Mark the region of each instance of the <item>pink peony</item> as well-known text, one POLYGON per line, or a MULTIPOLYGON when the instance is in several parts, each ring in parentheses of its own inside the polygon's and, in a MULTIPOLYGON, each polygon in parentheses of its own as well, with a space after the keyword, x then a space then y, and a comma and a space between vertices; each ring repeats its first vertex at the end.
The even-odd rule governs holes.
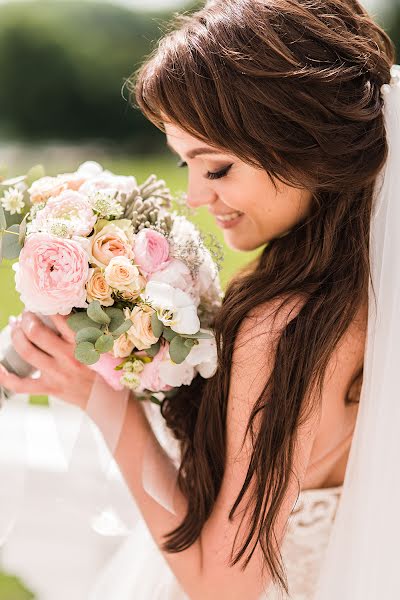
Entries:
POLYGON ((159 369, 162 363, 167 359, 169 344, 165 343, 160 349, 156 356, 153 359, 151 363, 146 363, 143 370, 140 374, 141 385, 138 391, 148 390, 156 392, 163 391, 167 391, 173 388, 169 385, 164 383, 160 378, 159 369))
POLYGON ((58 196, 49 198, 45 207, 39 211, 32 223, 31 229, 34 231, 48 231, 54 221, 60 221, 65 223, 68 227, 70 235, 85 236, 90 234, 96 222, 97 218, 92 209, 85 196, 75 191, 67 189, 61 192, 58 196))
POLYGON ((169 244, 166 238, 160 233, 152 229, 142 229, 137 235, 134 242, 135 264, 137 264, 145 274, 153 273, 162 269, 168 264, 169 256, 169 244))
POLYGON ((115 368, 122 363, 121 358, 116 358, 109 353, 100 354, 100 358, 97 363, 94 364, 89 367, 103 377, 107 384, 115 390, 118 391, 124 389, 124 387, 120 381, 123 371, 120 370, 116 371, 115 368))
POLYGON ((74 240, 60 238, 47 233, 36 233, 27 237, 25 244, 20 254, 19 262, 14 267, 16 274, 16 287, 26 308, 30 311, 47 315, 56 314, 66 315, 70 313, 73 307, 86 307, 86 284, 89 274, 88 256, 82 246, 74 240))

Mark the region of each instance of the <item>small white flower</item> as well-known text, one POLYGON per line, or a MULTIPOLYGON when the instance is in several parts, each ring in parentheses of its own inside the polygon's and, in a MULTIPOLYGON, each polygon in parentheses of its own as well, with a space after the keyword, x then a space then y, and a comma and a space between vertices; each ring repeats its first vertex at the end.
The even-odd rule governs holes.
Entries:
POLYGON ((143 361, 137 359, 133 359, 126 362, 123 366, 123 371, 127 373, 133 373, 138 374, 142 372, 144 368, 144 366, 143 361))
POLYGON ((25 205, 23 198, 23 192, 16 187, 12 187, 5 191, 2 199, 1 200, 2 207, 12 215, 16 214, 14 213, 20 214, 25 205))
POLYGON ((101 217, 108 217, 113 216, 118 217, 122 216, 124 210, 121 204, 115 196, 115 192, 111 190, 96 190, 89 193, 88 198, 90 204, 93 210, 97 212, 101 217))
POLYGON ((130 389, 134 390, 139 387, 140 383, 140 378, 136 373, 124 371, 124 375, 120 378, 120 383, 130 389))

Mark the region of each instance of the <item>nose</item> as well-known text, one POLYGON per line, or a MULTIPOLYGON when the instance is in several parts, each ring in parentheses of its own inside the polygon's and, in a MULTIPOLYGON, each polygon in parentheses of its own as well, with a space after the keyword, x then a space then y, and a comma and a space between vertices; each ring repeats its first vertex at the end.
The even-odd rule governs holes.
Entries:
POLYGON ((217 199, 217 194, 212 189, 197 178, 189 178, 188 186, 187 191, 187 197, 186 202, 188 206, 192 208, 196 208, 214 203, 217 199))

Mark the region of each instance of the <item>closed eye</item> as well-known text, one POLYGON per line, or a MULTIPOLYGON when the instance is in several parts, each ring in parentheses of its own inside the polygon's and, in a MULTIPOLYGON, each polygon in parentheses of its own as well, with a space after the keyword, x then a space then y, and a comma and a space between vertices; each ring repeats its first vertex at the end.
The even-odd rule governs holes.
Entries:
MULTIPOLYGON (((223 177, 226 175, 233 165, 233 163, 216 172, 212 172, 208 171, 205 177, 212 180, 214 179, 218 179, 223 177)), ((187 167, 187 162, 183 161, 179 161, 177 164, 178 167, 181 168, 187 167)))

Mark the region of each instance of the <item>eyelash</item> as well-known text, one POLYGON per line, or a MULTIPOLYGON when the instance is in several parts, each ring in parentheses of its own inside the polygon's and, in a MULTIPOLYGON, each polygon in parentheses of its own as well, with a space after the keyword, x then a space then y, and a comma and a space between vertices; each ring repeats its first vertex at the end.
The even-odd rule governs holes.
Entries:
MULTIPOLYGON (((207 178, 211 180, 218 179, 223 177, 226 175, 233 165, 231 164, 217 172, 209 172, 208 170, 206 177, 207 178)), ((176 165, 181 168, 187 167, 187 162, 183 161, 179 161, 176 165)))

